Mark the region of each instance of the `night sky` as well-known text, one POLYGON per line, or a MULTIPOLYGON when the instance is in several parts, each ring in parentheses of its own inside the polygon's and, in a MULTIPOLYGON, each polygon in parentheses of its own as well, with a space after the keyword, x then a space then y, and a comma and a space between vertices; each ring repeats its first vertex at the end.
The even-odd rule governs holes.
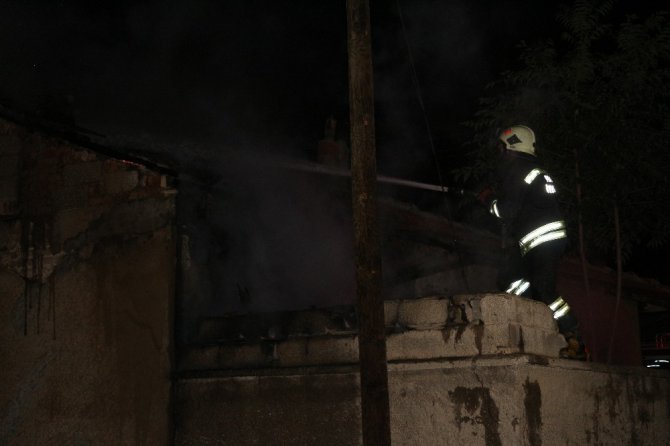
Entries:
MULTIPOLYGON (((123 1, 107 2, 22 0, 1 2, 0 27, 0 101, 15 108, 46 113, 72 108, 77 125, 108 135, 142 135, 159 140, 204 142, 279 151, 309 156, 322 133, 325 120, 331 114, 338 119, 344 140, 348 124, 346 30, 345 0, 275 2, 255 0, 235 1, 143 2, 123 1)), ((427 174, 433 161, 426 119, 441 161, 447 164, 460 160, 461 144, 470 135, 458 124, 472 115, 477 106, 477 98, 485 94, 483 86, 517 63, 516 45, 521 39, 532 40, 555 36, 559 29, 555 21, 556 5, 533 1, 393 1, 371 2, 378 145, 380 169, 389 174, 409 176, 427 174), (419 104, 419 92, 411 77, 410 59, 414 59, 425 115, 419 104)), ((619 6, 618 11, 653 10, 648 1, 644 6, 619 6)))
MULTIPOLYGON (((346 28, 345 0, 304 0, 284 2, 254 0, 234 1, 143 2, 121 1, 116 2, 0 0, 0 104, 55 119, 73 119, 76 125, 105 135, 101 142, 124 139, 173 143, 188 142, 314 159, 317 141, 322 137, 325 119, 332 114, 339 122, 339 138, 346 141, 348 122, 346 28)), ((477 109, 477 99, 486 94, 484 86, 518 63, 517 43, 558 36, 555 2, 523 1, 481 1, 393 0, 371 2, 376 108, 378 162, 380 173, 428 182, 437 182, 428 128, 444 172, 462 162, 462 143, 469 138, 468 130, 461 125, 477 109), (410 60, 414 60, 420 91, 413 82, 410 60), (420 107, 419 90, 426 110, 420 107)), ((642 16, 658 8, 663 2, 626 2, 618 2, 614 15, 636 12, 642 16)), ((188 164, 187 153, 176 157, 188 164)))
MULTIPOLYGON (((336 116, 344 140, 348 124, 346 30, 345 2, 341 0, 275 2, 265 1, 128 2, 118 1, 102 7, 95 2, 41 1, 3 1, 0 19, 0 101, 14 107, 46 114, 71 108, 78 125, 106 135, 142 135, 159 140, 204 142, 285 152, 309 157, 322 133, 328 115, 336 116)), ((495 1, 485 2, 405 1, 399 2, 407 33, 403 34, 396 1, 371 2, 379 162, 383 173, 410 177, 434 171, 426 118, 440 158, 445 162, 459 158, 459 145, 468 135, 458 124, 472 115, 485 84, 516 61, 515 43, 524 38, 546 37, 556 28, 553 10, 533 1, 495 1), (419 105, 419 93, 411 78, 410 52, 415 64, 426 115, 419 105)))

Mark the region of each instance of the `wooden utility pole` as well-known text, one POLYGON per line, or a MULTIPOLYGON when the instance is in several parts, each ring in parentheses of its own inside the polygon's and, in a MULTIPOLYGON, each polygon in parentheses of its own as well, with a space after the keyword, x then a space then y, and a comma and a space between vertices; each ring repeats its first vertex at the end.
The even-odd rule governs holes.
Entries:
POLYGON ((376 167, 373 80, 370 27, 370 12, 368 0, 347 0, 350 121, 351 125, 351 154, 352 195, 356 265, 357 301, 359 332, 360 380, 361 390, 363 443, 367 446, 391 446, 390 423, 383 299, 382 295, 381 252, 377 218, 376 183, 376 167))

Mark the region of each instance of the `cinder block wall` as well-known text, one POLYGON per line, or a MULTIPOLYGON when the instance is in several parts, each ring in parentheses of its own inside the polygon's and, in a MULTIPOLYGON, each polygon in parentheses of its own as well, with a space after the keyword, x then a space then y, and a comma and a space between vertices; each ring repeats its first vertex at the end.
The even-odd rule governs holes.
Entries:
MULTIPOLYGON (((558 351, 565 344, 546 304, 514 296, 501 294, 386 302, 387 346, 392 443, 399 446, 486 445, 611 445, 670 445, 670 375, 662 371, 558 359, 558 351)), ((358 340, 354 329, 332 331, 332 320, 319 313, 309 313, 329 323, 320 330, 313 327, 312 334, 304 334, 304 315, 296 314, 295 330, 242 345, 240 340, 199 345, 182 355, 176 392, 175 440, 177 445, 192 446, 206 444, 229 445, 289 444, 294 445, 362 445, 358 365, 358 340)))
POLYGON ((110 159, 62 140, 31 132, 11 123, 0 121, 0 155, 3 166, 0 175, 0 197, 4 204, 0 230, 0 437, 2 445, 158 445, 170 443, 170 387, 172 314, 174 287, 175 250, 173 237, 174 191, 167 187, 165 176, 136 164, 110 159), (10 159, 13 167, 5 172, 4 159, 10 159))
MULTIPOLYGON (((548 445, 589 446, 606 445, 653 446, 669 444, 670 432, 670 378, 661 372, 627 368, 607 368, 601 365, 587 366, 564 360, 551 360, 522 355, 518 356, 460 359, 451 361, 394 363, 389 366, 389 380, 392 444, 397 446, 490 445, 548 445)), ((331 367, 320 370, 308 369, 277 374, 264 373, 183 380, 179 383, 177 403, 180 413, 177 423, 176 445, 262 445, 268 444, 362 446, 358 376, 356 372, 331 367)))

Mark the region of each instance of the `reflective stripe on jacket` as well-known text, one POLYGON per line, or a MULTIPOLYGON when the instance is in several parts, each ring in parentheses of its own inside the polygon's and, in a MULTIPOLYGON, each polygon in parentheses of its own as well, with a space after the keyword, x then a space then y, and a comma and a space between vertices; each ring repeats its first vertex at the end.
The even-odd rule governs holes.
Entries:
POLYGON ((522 255, 527 253, 530 249, 548 241, 567 237, 566 226, 558 205, 555 185, 549 174, 543 169, 539 167, 536 157, 528 154, 516 152, 509 152, 504 157, 498 168, 498 184, 496 188, 497 194, 489 203, 489 212, 504 221, 512 236, 518 240, 522 255))

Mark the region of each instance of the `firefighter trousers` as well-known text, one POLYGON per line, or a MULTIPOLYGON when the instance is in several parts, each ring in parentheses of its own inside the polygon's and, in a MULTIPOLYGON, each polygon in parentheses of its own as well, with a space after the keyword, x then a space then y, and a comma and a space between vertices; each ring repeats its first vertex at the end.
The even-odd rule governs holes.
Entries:
MULTIPOLYGON (((512 247, 506 255, 503 265, 499 270, 498 283, 501 289, 507 292, 524 296, 540 301, 551 307, 560 297, 556 290, 556 282, 558 266, 567 244, 566 239, 559 239, 543 243, 533 248, 523 256, 517 247, 512 247)), ((576 333, 578 326, 578 322, 571 310, 569 310, 563 314, 554 313, 560 332, 565 334, 569 332, 576 333)), ((564 299, 569 303, 568 299, 564 299)))

